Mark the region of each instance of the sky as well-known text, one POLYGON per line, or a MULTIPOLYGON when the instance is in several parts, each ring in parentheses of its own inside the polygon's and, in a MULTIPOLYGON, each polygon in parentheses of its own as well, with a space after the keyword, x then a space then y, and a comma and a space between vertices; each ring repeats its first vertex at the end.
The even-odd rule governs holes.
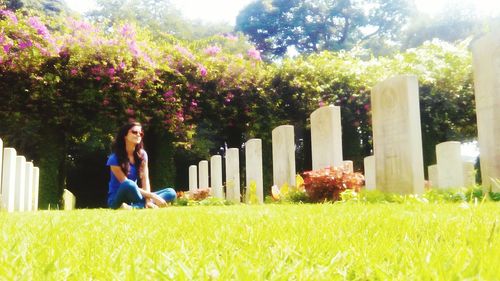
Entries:
MULTIPOLYGON (((225 22, 234 25, 236 17, 243 8, 254 0, 170 0, 176 5, 186 18, 193 20, 201 20, 207 22, 225 22)), ((443 9, 447 3, 453 3, 453 5, 458 5, 468 3, 474 6, 478 13, 483 15, 500 14, 500 0, 415 0, 418 9, 424 12, 432 15, 443 9)), ((65 0, 69 7, 78 12, 85 12, 95 7, 95 0, 65 0)))

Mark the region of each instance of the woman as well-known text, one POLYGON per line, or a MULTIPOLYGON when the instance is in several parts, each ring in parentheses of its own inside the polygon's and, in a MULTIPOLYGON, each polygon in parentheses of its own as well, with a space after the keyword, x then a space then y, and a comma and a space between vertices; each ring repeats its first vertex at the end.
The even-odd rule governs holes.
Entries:
POLYGON ((155 192, 151 192, 148 169, 148 156, 146 152, 143 148, 143 133, 141 123, 132 122, 122 127, 119 131, 113 144, 113 154, 110 155, 107 162, 107 166, 110 166, 110 176, 107 206, 114 209, 120 208, 153 208, 166 206, 167 202, 172 201, 176 198, 176 193, 174 189, 168 188, 155 192), (137 185, 138 179, 141 187, 137 185))

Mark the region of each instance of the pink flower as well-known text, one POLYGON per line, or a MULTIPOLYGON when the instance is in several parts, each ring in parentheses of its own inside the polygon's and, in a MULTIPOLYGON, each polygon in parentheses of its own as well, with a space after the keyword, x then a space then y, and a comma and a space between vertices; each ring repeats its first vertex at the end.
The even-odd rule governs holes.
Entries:
POLYGON ((224 35, 225 38, 231 41, 235 41, 238 40, 238 37, 232 34, 228 33, 224 35))
POLYGON ((0 10, 0 15, 3 15, 10 19, 10 21, 14 23, 15 24, 19 23, 18 22, 18 20, 14 12, 13 12, 9 10, 0 10))
POLYGON ((110 77, 114 76, 115 72, 116 72, 114 68, 112 67, 110 68, 109 68, 107 72, 110 77))
POLYGON ((105 106, 109 105, 110 101, 106 98, 105 98, 102 103, 103 106, 105 106))
POLYGON ((194 57, 191 52, 187 49, 181 46, 178 45, 175 47, 177 51, 178 51, 185 56, 186 56, 191 59, 195 58, 194 57))
POLYGON ((32 46, 33 45, 31 41, 29 40, 25 41, 23 41, 19 42, 19 43, 18 47, 22 50, 32 46))
POLYGON ((12 43, 8 43, 4 45, 3 48, 5 53, 8 53, 12 47, 13 45, 12 43))
POLYGON ((255 60, 261 60, 260 52, 254 48, 251 49, 247 51, 247 55, 251 58, 255 60))
POLYGON ((320 100, 318 105, 320 106, 318 107, 323 107, 325 105, 324 101, 320 100))
POLYGON ((134 41, 129 41, 131 42, 127 42, 129 49, 132 53, 136 57, 140 55, 140 52, 139 47, 138 47, 136 42, 134 41))
POLYGON ((78 73, 77 69, 73 68, 74 69, 71 69, 70 73, 72 76, 76 76, 78 73))
POLYGON ((204 77, 207 75, 207 70, 202 64, 198 64, 198 68, 201 76, 204 77))
POLYGON ((182 121, 180 122, 184 121, 183 111, 181 110, 182 111, 178 111, 176 115, 179 120, 180 121, 182 121))
POLYGON ((120 62, 119 67, 119 69, 124 69, 126 65, 125 64, 124 62, 120 62))
POLYGON ((368 111, 370 110, 370 105, 369 104, 365 104, 364 107, 365 110, 368 111))
POLYGON ((221 50, 218 46, 211 46, 209 47, 208 47, 203 51, 207 54, 211 56, 214 56, 218 54, 221 50))
POLYGON ((166 99, 170 98, 172 95, 173 97, 174 91, 170 89, 171 90, 169 90, 163 94, 163 97, 166 99))
POLYGON ((132 116, 136 113, 135 112, 133 109, 129 108, 128 107, 125 111, 127 115, 132 116))
POLYGON ((124 37, 128 39, 135 39, 135 34, 136 36, 135 30, 133 26, 128 24, 124 24, 119 30, 120 34, 124 37))
POLYGON ((92 25, 86 22, 78 20, 76 20, 73 18, 69 17, 68 19, 67 17, 67 22, 68 22, 70 27, 74 30, 80 30, 88 32, 88 31, 95 32, 95 30, 92 26, 92 25))
POLYGON ((230 92, 228 92, 228 93, 225 100, 227 102, 225 103, 230 103, 231 101, 234 97, 234 95, 230 92))
POLYGON ((38 34, 41 35, 42 35, 43 38, 48 39, 50 38, 50 34, 48 30, 44 24, 40 21, 38 17, 30 17, 28 20, 29 24, 35 29, 36 29, 38 34))

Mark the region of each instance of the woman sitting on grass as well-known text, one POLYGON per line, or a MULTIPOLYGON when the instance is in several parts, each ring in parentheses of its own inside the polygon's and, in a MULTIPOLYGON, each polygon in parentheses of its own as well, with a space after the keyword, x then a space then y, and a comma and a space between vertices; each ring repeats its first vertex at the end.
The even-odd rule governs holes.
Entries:
POLYGON ((148 156, 146 152, 143 148, 143 133, 141 123, 132 122, 122 127, 119 131, 113 144, 113 154, 110 155, 107 162, 107 166, 110 166, 110 176, 107 206, 114 209, 121 208, 154 208, 167 206, 167 202, 175 200, 176 196, 175 190, 171 188, 166 188, 155 192, 151 192, 148 169, 148 156), (139 180, 141 187, 136 183, 139 180))

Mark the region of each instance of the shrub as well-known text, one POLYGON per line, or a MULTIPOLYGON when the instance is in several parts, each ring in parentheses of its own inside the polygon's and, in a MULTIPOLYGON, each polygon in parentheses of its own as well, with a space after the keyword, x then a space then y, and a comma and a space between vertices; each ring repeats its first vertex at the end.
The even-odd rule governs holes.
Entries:
POLYGON ((364 184, 364 178, 362 174, 350 172, 340 168, 332 168, 327 168, 314 171, 307 171, 303 173, 304 183, 305 189, 311 202, 336 201, 341 200, 340 194, 348 189, 358 192, 364 184))

